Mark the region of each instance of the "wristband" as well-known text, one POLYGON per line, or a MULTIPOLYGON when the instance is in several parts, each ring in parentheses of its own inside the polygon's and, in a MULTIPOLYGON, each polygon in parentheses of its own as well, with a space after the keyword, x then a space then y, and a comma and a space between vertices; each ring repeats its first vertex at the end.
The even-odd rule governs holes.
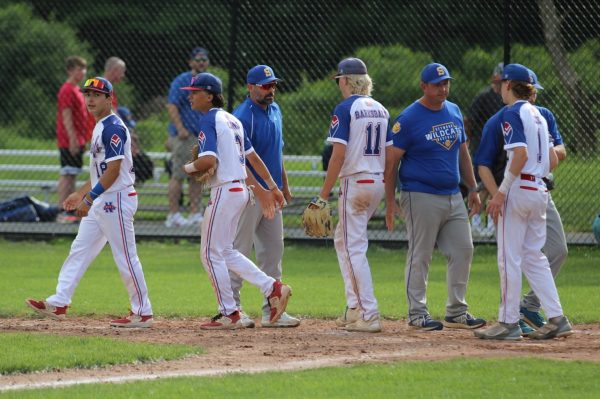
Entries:
POLYGON ((103 193, 104 193, 105 189, 99 181, 89 193, 91 199, 94 200, 98 197, 103 193))
POLYGON ((472 187, 468 189, 468 192, 471 193, 477 193, 479 191, 477 187, 477 186, 473 187, 472 187))
POLYGON ((88 207, 91 207, 93 204, 93 202, 88 200, 87 197, 87 195, 85 195, 84 194, 83 201, 88 207))
POLYGON ((197 169, 194 162, 190 162, 192 163, 185 164, 184 167, 184 171, 187 173, 193 173, 198 171, 200 169, 197 169))
POLYGON ((514 181, 516 180, 517 176, 512 174, 510 171, 504 176, 504 178, 498 190, 500 192, 505 195, 509 190, 514 181))

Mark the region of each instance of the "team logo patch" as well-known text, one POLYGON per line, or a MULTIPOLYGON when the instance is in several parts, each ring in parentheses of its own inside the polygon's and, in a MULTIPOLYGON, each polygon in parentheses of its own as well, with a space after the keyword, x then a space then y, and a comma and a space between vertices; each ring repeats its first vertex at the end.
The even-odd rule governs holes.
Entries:
POLYGON ((103 208, 106 213, 111 213, 115 211, 116 209, 116 207, 111 203, 113 202, 106 202, 103 208))
POLYGON ((121 154, 122 152, 122 147, 123 143, 121 139, 117 134, 113 134, 111 138, 110 143, 111 147, 116 154, 121 154))
POLYGON ((335 113, 332 117, 330 128, 330 136, 334 136, 339 126, 339 119, 335 113))
POLYGON ((264 71, 265 77, 271 77, 272 75, 271 69, 269 68, 265 68, 264 71))
POLYGON ((513 129, 510 123, 508 122, 504 122, 503 127, 503 132, 504 136, 508 136, 508 135, 512 134, 513 130, 513 129))
POLYGON ((331 128, 337 128, 337 127, 339 124, 339 120, 337 116, 338 115, 333 115, 331 123, 331 128))
POLYGON ((401 126, 399 122, 397 122, 393 125, 392 130, 393 134, 396 134, 400 132, 401 128, 401 126))
POLYGON ((425 134, 426 141, 431 141, 443 147, 447 150, 450 150, 457 141, 461 134, 462 130, 460 127, 451 122, 433 126, 431 131, 425 134))

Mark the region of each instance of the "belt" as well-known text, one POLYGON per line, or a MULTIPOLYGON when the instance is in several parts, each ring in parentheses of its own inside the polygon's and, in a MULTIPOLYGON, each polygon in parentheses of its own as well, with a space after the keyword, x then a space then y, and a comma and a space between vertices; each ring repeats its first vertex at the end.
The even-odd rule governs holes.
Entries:
POLYGON ((528 174, 521 174, 520 176, 522 180, 535 181, 537 180, 536 176, 528 174))

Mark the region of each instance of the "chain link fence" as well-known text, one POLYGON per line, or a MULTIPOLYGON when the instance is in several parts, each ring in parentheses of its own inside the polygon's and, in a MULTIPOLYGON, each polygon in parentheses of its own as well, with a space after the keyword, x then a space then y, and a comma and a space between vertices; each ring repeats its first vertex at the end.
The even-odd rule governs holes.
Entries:
MULTIPOLYGON (((365 60, 374 83, 374 97, 389 109, 392 118, 421 96, 418 77, 423 66, 433 61, 446 65, 454 78, 449 99, 458 104, 468 119, 474 97, 490 87, 492 73, 498 62, 521 62, 535 71, 545 89, 538 94, 538 104, 553 110, 569 156, 554 173, 556 188, 552 192, 570 243, 595 244, 590 224, 600 211, 598 137, 600 126, 600 77, 598 71, 600 56, 600 5, 594 0, 573 0, 415 1, 380 0, 366 1, 219 0, 125 1, 100 0, 71 2, 50 0, 4 1, 0 7, 0 124, 0 201, 5 202, 17 197, 30 196, 54 206, 58 205, 59 159, 56 141, 57 92, 66 79, 65 58, 74 54, 87 59, 87 77, 103 75, 106 59, 119 56, 126 64, 126 76, 115 85, 119 105, 131 110, 141 150, 153 161, 146 180, 137 184, 141 203, 136 218, 137 235, 180 237, 196 237, 200 233, 197 224, 178 228, 167 228, 170 154, 167 150, 169 115, 166 107, 170 84, 177 75, 190 70, 190 51, 200 45, 208 51, 209 71, 223 79, 228 111, 246 98, 245 76, 249 68, 257 64, 269 64, 283 81, 275 94, 284 116, 285 160, 294 199, 284 212, 285 233, 288 238, 302 238, 300 214, 308 199, 318 192, 323 179, 322 155, 332 110, 342 97, 331 78, 340 59, 351 55, 365 60)), ((49 221, 44 223, 0 222, 0 231, 6 234, 73 234, 78 226, 49 221)), ((370 238, 383 241, 405 240, 402 224, 393 234, 384 230, 383 204, 369 225, 370 238)), ((185 213, 190 199, 186 188, 179 204, 185 213)), ((475 241, 494 241, 494 237, 474 231, 475 241)), ((207 191, 201 197, 201 207, 207 205, 207 191)), ((476 138, 479 127, 472 123, 471 132, 476 138)), ((87 178, 85 172, 77 177, 79 184, 87 178)))

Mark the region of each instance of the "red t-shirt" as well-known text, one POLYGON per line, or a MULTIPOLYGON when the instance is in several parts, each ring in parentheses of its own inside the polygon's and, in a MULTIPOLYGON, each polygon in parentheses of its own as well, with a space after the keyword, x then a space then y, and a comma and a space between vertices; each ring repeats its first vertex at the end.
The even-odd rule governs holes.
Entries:
POLYGON ((58 92, 57 123, 56 127, 58 148, 69 148, 69 137, 63 122, 62 112, 66 109, 70 108, 72 113, 72 121, 76 133, 79 146, 84 146, 88 140, 86 139, 87 133, 87 123, 88 113, 85 104, 84 98, 78 86, 65 81, 58 92))

